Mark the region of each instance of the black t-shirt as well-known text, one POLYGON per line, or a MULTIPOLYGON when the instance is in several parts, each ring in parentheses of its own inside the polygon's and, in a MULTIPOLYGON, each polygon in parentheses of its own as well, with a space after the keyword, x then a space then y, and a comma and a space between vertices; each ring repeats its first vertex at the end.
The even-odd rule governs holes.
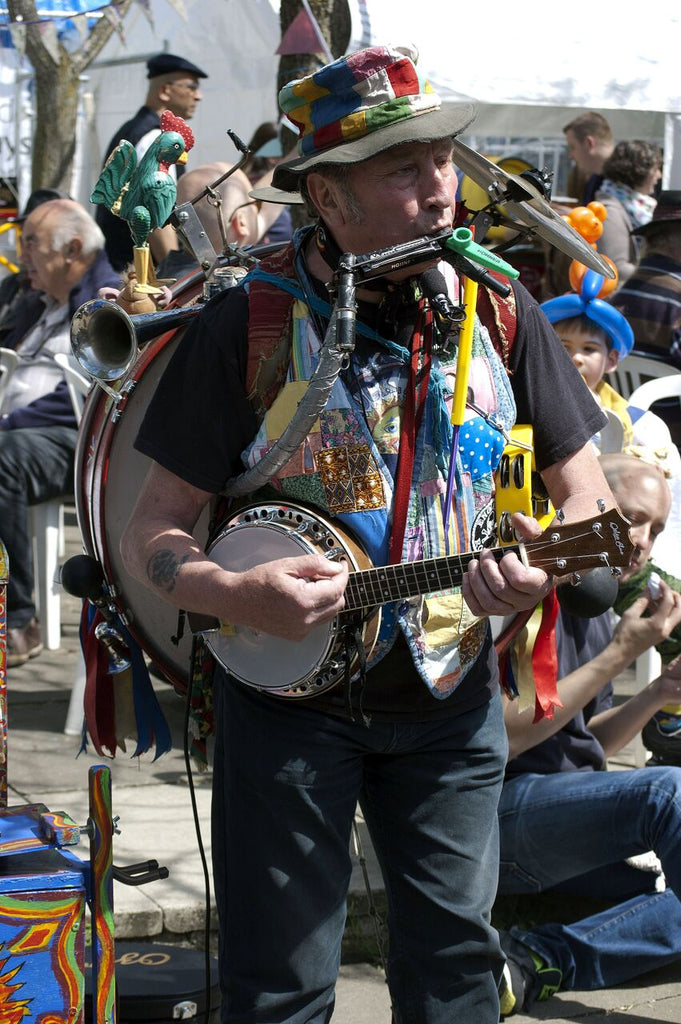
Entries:
MULTIPOLYGON (((245 394, 248 300, 242 288, 225 291, 211 300, 179 344, 146 413, 135 445, 140 451, 193 486, 217 494, 229 478, 244 470, 240 456, 256 434, 257 422, 245 394)), ((537 469, 544 469, 582 447, 603 424, 603 416, 539 307, 522 286, 515 284, 518 324, 509 366, 511 383, 518 410, 517 422, 533 424, 537 469)), ((496 683, 496 662, 489 637, 476 665, 447 700, 436 699, 416 673, 403 639, 368 674, 361 692, 355 687, 355 698, 375 718, 420 720, 426 717, 464 712, 487 701, 496 683)), ((339 688, 303 702, 342 715, 345 698, 339 688)), ((358 338, 358 350, 373 343, 358 338)))
MULTIPOLYGON (((610 681, 580 712, 554 735, 511 760, 507 767, 506 778, 529 773, 550 774, 569 771, 593 771, 605 768, 605 754, 600 743, 587 726, 592 717, 612 706, 613 687, 610 681)), ((591 660, 605 649, 613 636, 609 611, 594 618, 578 618, 561 611, 557 620, 556 637, 558 660, 558 678, 562 679, 591 660)))

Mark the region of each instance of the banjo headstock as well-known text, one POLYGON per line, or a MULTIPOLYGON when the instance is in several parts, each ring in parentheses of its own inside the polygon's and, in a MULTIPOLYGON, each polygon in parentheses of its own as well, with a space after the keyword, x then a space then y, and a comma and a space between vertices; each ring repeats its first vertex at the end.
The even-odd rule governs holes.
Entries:
POLYGON ((628 566, 636 548, 629 535, 629 523, 616 507, 588 519, 571 523, 560 522, 549 526, 536 541, 526 542, 524 546, 530 564, 540 568, 553 576, 564 576, 604 566, 611 568, 618 575, 617 570, 628 566))

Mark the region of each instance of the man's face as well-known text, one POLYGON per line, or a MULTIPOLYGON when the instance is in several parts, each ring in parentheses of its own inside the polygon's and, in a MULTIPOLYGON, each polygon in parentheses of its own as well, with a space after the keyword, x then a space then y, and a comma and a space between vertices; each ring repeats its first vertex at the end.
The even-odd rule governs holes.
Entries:
POLYGON ((189 121, 194 114, 197 104, 202 98, 198 77, 190 73, 182 72, 177 72, 168 76, 161 97, 173 114, 189 121))
POLYGON ((572 361, 590 390, 595 391, 605 373, 610 372, 617 365, 617 352, 608 349, 607 345, 601 339, 579 331, 573 326, 561 327, 561 321, 554 325, 557 334, 572 361))
POLYGON ((56 213, 41 206, 30 214, 25 223, 22 235, 22 258, 32 288, 46 293, 61 302, 64 289, 64 283, 68 269, 67 262, 67 245, 55 252, 52 248, 52 238, 56 213))
POLYGON ((580 171, 589 174, 594 172, 592 165, 592 141, 590 137, 580 140, 570 128, 565 134, 569 156, 580 171))
POLYGON ((635 467, 621 475, 620 479, 611 485, 614 496, 623 514, 631 523, 630 532, 632 540, 640 549, 631 566, 623 570, 620 579, 624 581, 643 568, 650 557, 654 541, 664 529, 671 506, 671 493, 661 472, 657 473, 641 472, 640 467, 635 467))
POLYGON ((359 164, 349 166, 348 182, 355 203, 336 188, 339 206, 338 215, 330 225, 341 250, 359 254, 409 241, 453 226, 457 180, 452 160, 451 140, 445 139, 427 143, 408 143, 387 151, 359 164))

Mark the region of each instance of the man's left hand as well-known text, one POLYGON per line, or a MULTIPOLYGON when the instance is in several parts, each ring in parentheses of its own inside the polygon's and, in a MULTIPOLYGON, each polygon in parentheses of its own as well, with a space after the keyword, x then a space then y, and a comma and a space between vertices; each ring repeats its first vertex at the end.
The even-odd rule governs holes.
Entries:
MULTIPOLYGON (((526 567, 516 553, 509 551, 498 563, 491 551, 482 551, 479 557, 470 562, 462 584, 464 598, 470 610, 477 616, 504 616, 534 607, 553 587, 553 578, 539 568, 526 567)), ((518 538, 524 541, 534 540, 540 536, 542 531, 537 521, 520 513, 513 513, 512 524, 518 538)))

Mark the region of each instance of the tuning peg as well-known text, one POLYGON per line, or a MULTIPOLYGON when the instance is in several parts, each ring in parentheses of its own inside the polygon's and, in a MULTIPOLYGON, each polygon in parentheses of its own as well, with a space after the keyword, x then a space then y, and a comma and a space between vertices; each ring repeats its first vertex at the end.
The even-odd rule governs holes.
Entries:
POLYGON ((558 508, 557 510, 556 508, 556 517, 561 525, 565 520, 565 516, 564 512, 562 508, 558 508))
POLYGON ((599 498, 598 500, 597 498, 597 505, 599 512, 604 513, 606 509, 605 503, 603 499, 599 498))

